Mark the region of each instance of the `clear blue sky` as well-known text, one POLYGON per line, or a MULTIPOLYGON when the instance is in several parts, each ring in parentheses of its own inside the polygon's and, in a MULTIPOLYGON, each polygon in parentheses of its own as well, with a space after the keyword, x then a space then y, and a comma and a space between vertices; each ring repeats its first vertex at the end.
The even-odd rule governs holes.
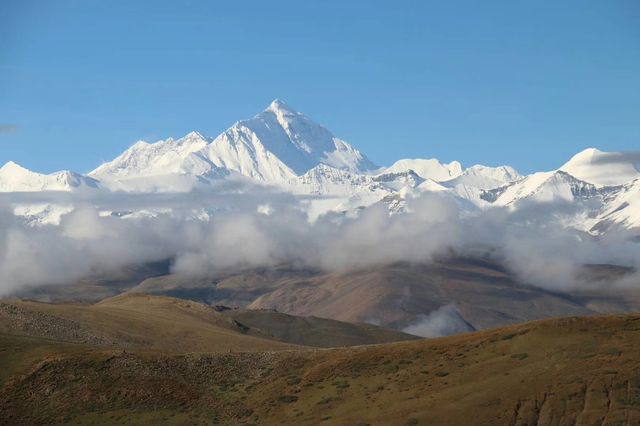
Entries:
POLYGON ((555 168, 574 153, 590 145, 606 150, 640 149, 640 2, 636 0, 494 1, 287 1, 187 1, 1 0, 0 5, 0 163, 12 159, 28 167, 47 172, 65 168, 85 172, 120 153, 138 139, 154 140, 198 130, 213 137, 237 120, 255 115, 277 96, 364 151, 374 162, 384 165, 403 157, 434 157, 447 161, 458 159, 465 165, 510 163, 524 172, 555 168))

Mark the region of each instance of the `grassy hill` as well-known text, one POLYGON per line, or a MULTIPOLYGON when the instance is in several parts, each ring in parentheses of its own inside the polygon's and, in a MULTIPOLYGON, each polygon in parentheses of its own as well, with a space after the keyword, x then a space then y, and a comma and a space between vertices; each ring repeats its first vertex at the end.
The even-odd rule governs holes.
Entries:
POLYGON ((51 339, 63 342, 127 348, 157 349, 167 352, 211 352, 284 350, 293 349, 298 345, 325 347, 348 346, 418 339, 415 336, 366 324, 352 324, 328 319, 296 317, 272 311, 252 311, 210 307, 206 305, 187 300, 133 293, 113 297, 92 305, 43 303, 27 301, 0 301, 0 332, 51 339))
POLYGON ((22 301, 10 301, 0 302, 0 332, 38 337, 64 342, 100 346, 154 349, 168 352, 199 351, 207 352, 257 350, 282 350, 294 347, 274 340, 247 334, 242 326, 208 306, 185 300, 140 295, 115 296, 93 305, 56 304, 22 301))
POLYGON ((62 342, 52 339, 4 334, 0 335, 0 424, 64 423, 77 424, 199 424, 464 425, 640 425, 640 315, 552 319, 438 339, 334 349, 283 348, 234 352, 167 351, 152 347, 124 348, 62 342))

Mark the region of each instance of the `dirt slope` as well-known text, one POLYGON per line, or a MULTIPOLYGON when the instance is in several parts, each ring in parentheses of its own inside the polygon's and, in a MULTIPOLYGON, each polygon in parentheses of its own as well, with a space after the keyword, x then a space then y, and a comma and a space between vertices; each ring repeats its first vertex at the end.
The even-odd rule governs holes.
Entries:
POLYGON ((313 279, 283 284, 275 290, 256 299, 248 308, 274 309, 295 315, 327 317, 350 322, 373 322, 390 328, 404 328, 421 315, 426 314, 453 302, 461 316, 477 330, 548 317, 595 313, 566 295, 554 294, 538 288, 525 286, 515 280, 513 276, 491 264, 462 261, 444 263, 428 264, 395 264, 355 271, 339 272, 318 276, 313 279))

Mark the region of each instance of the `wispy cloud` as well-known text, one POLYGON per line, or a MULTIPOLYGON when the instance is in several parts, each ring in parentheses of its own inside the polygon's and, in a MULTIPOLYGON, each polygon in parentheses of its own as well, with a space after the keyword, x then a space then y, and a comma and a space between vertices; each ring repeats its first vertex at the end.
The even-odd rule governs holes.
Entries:
POLYGON ((432 338, 445 336, 474 330, 472 326, 466 322, 458 312, 455 304, 451 303, 446 305, 442 306, 426 315, 421 315, 414 323, 403 329, 404 332, 419 336, 432 338))
POLYGON ((640 151, 627 151, 625 152, 607 153, 604 155, 598 156, 594 161, 594 163, 599 164, 609 164, 632 163, 640 163, 640 151))
POLYGON ((7 124, 0 124, 0 135, 5 134, 13 133, 17 131, 18 130, 18 126, 17 125, 7 124))

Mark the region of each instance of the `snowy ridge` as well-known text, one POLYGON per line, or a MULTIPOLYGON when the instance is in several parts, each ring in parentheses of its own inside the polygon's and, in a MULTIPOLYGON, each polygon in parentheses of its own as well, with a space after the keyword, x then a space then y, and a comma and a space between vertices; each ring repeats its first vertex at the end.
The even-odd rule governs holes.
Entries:
POLYGON ((413 171, 421 177, 427 179, 431 179, 438 182, 452 179, 461 175, 463 171, 462 166, 459 162, 455 161, 448 164, 441 163, 436 159, 405 159, 396 161, 392 166, 385 169, 386 172, 396 173, 399 172, 413 171))
MULTIPOLYGON (((279 100, 275 100, 263 111, 249 119, 239 121, 213 139, 194 131, 178 139, 171 138, 153 143, 139 141, 113 160, 101 165, 86 176, 67 171, 46 175, 30 171, 12 162, 0 168, 0 192, 95 191, 125 191, 133 193, 189 192, 195 189, 216 189, 218 183, 250 183, 254 186, 265 185, 298 196, 307 207, 310 219, 329 212, 356 214, 361 209, 376 203, 385 203, 391 212, 403 212, 408 199, 426 192, 436 192, 452 197, 467 211, 491 208, 517 209, 531 203, 569 203, 575 205, 578 211, 568 225, 597 234, 613 228, 640 229, 640 171, 634 161, 637 156, 603 152, 592 147, 578 153, 557 170, 522 176, 510 166, 493 167, 477 165, 466 168, 459 162, 442 163, 436 159, 402 159, 385 168, 376 167, 364 154, 323 127, 279 100)), ((73 206, 37 203, 14 206, 16 214, 35 224, 56 224, 61 216, 73 210, 73 206)), ((152 217, 158 212, 133 211, 117 216, 123 218, 152 217)), ((196 218, 208 218, 224 205, 216 205, 208 212, 186 212, 196 218)), ((172 210, 159 208, 160 214, 171 214, 172 210)))
POLYGON ((610 228, 640 229, 640 178, 620 187, 610 195, 610 199, 605 205, 598 217, 598 221, 591 230, 597 233, 600 233, 610 228))
POLYGON ((67 192, 77 190, 84 188, 98 188, 98 182, 90 177, 83 176, 73 172, 67 171, 63 171, 50 174, 42 174, 31 171, 21 166, 14 162, 8 161, 0 170, 0 192, 32 192, 55 191, 63 191, 67 192))
POLYGON ((354 173, 362 172, 376 168, 364 155, 347 143, 335 137, 325 128, 315 123, 302 114, 295 111, 279 100, 274 100, 267 109, 251 119, 238 122, 215 139, 203 152, 204 156, 217 166, 238 172, 254 179, 267 182, 287 182, 293 177, 302 175, 318 165, 322 164, 354 173))
POLYGON ((293 110, 281 101, 275 100, 262 112, 250 119, 239 121, 214 139, 210 139, 197 132, 193 132, 178 140, 168 139, 151 144, 143 141, 138 142, 112 161, 102 165, 88 175, 98 179, 113 182, 172 174, 197 177, 216 175, 226 175, 219 170, 235 172, 259 181, 269 183, 284 183, 305 173, 317 165, 322 164, 352 172, 362 172, 376 168, 363 154, 347 143, 335 137, 325 128, 315 123, 302 114, 293 110))
POLYGON ((168 174, 189 174, 198 175, 210 171, 212 167, 211 163, 196 153, 208 145, 209 140, 198 132, 192 132, 177 140, 171 138, 153 143, 148 143, 144 141, 139 141, 113 160, 100 166, 88 175, 101 180, 110 180, 125 179, 135 177, 149 177, 168 174))
POLYGON ((610 153, 601 151, 594 148, 588 148, 575 155, 559 169, 581 180, 586 181, 599 186, 609 186, 622 185, 636 179, 640 178, 640 172, 635 164, 620 153, 610 153))
POLYGON ((587 197, 597 194, 596 186, 587 182, 581 181, 570 175, 561 171, 554 172, 541 172, 530 175, 520 180, 507 185, 487 192, 486 200, 492 202, 496 205, 505 206, 512 205, 523 200, 543 202, 562 201, 572 201, 580 197, 587 197))
POLYGON ((508 183, 518 180, 522 177, 515 169, 509 166, 489 167, 481 165, 474 165, 464 170, 461 174, 454 178, 445 182, 445 186, 454 187, 461 185, 468 188, 489 189, 495 188, 508 183))

